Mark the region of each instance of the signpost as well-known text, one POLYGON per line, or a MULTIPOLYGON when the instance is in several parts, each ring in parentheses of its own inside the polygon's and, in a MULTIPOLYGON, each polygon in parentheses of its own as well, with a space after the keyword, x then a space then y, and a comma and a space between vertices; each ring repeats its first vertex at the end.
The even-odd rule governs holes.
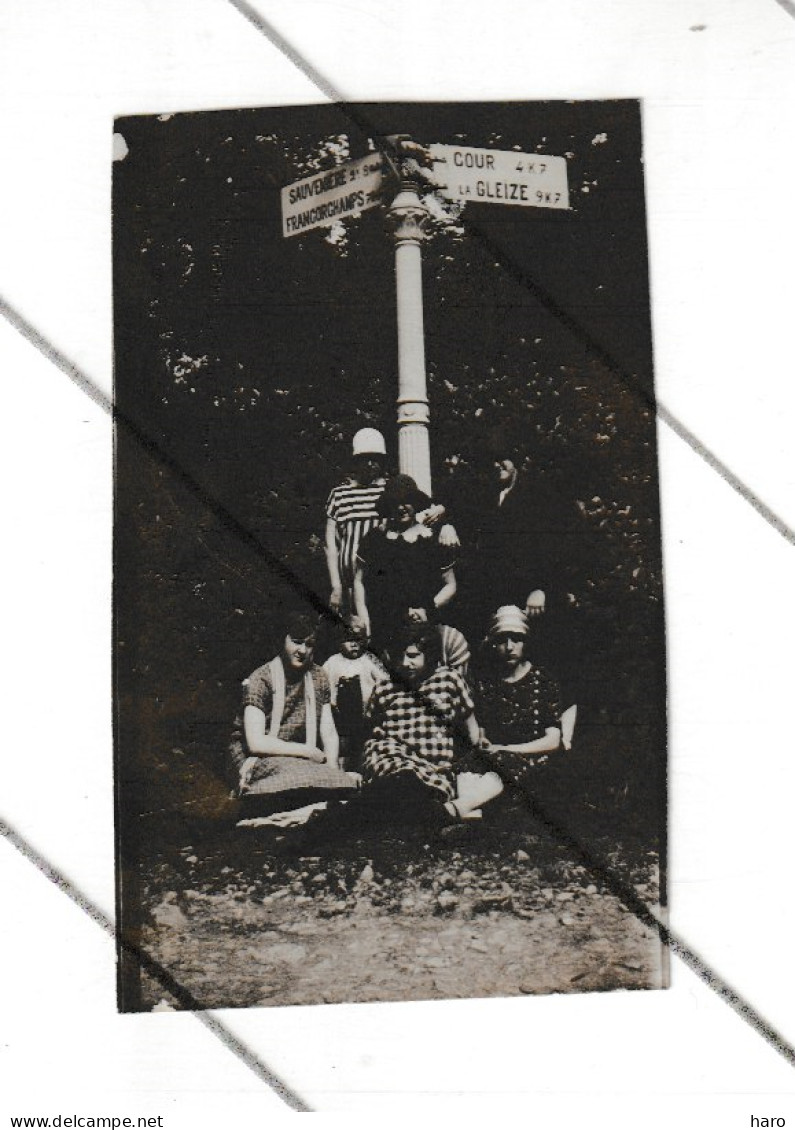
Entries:
POLYGON ((411 476, 421 490, 432 495, 429 434, 429 407, 427 394, 424 340, 421 248, 428 220, 428 212, 412 179, 404 178, 401 187, 389 210, 395 241, 395 264, 398 340, 398 454, 400 472, 411 476))
POLYGON ((375 207, 380 202, 378 195, 383 179, 383 156, 379 153, 373 153, 363 158, 347 162, 325 172, 314 174, 285 187, 281 190, 283 235, 289 237, 317 227, 332 225, 339 218, 375 207))
MULTIPOLYGON (((398 431, 400 471, 413 477, 421 489, 431 494, 429 423, 424 346, 421 249, 430 215, 420 195, 421 181, 430 181, 441 195, 460 203, 478 203, 561 209, 569 209, 567 166, 564 157, 439 144, 424 149, 403 134, 389 139, 398 156, 387 163, 401 183, 388 212, 394 231, 398 336, 398 431), (420 172, 417 158, 432 169, 420 172)), ((325 172, 307 177, 281 189, 283 233, 286 238, 315 228, 332 225, 338 218, 359 213, 378 205, 387 162, 381 152, 341 164, 325 172)))
POLYGON ((433 164, 433 178, 441 194, 454 201, 565 209, 569 207, 566 159, 562 157, 478 148, 435 144, 428 147, 433 164))

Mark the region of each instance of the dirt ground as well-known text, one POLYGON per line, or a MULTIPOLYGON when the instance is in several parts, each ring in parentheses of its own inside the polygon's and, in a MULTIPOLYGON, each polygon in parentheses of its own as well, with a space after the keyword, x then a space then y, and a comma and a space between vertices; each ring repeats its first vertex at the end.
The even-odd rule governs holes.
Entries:
MULTIPOLYGON (((662 988, 666 982, 666 965, 660 938, 616 898, 616 885, 599 878, 528 819, 511 828, 474 825, 448 837, 390 835, 301 854, 294 833, 242 827, 211 842, 174 843, 152 858, 141 894, 142 948, 203 1008, 476 997, 615 989, 662 988)), ((630 853, 605 842, 599 858, 653 913, 659 913, 658 862, 655 852, 630 853)), ((186 1007, 150 972, 143 974, 141 1009, 186 1007)))

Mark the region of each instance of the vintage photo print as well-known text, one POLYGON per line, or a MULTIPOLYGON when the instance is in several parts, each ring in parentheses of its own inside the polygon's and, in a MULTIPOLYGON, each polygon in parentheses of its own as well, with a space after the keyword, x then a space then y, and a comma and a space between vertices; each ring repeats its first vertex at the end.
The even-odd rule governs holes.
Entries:
POLYGON ((666 788, 665 652, 658 484, 640 106, 635 100, 584 102, 326 105, 122 118, 115 123, 113 213, 116 434, 114 632, 119 999, 123 1011, 441 999, 666 987, 665 918, 666 788))

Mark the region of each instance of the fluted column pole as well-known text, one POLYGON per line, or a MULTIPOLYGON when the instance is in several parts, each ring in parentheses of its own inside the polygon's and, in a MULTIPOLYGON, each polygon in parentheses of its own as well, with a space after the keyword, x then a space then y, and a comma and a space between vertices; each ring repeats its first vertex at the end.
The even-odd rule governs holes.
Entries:
POLYGON ((429 414, 426 379, 423 312, 421 245, 428 220, 428 213, 419 196, 417 182, 405 177, 388 213, 394 228, 398 339, 398 389, 397 408, 399 467, 401 472, 412 476, 421 490, 431 495, 431 474, 428 424, 429 414))

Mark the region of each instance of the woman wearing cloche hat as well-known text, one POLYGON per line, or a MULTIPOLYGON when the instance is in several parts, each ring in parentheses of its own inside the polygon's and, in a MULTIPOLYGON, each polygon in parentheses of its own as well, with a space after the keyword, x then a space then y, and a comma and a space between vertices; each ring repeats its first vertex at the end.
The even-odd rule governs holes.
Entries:
MULTIPOLYGON (((354 612, 353 586, 358 549, 361 540, 382 521, 377 506, 388 480, 386 473, 386 446, 383 434, 372 426, 357 430, 353 438, 351 473, 342 483, 332 489, 326 504, 326 526, 325 535, 326 557, 331 590, 329 604, 333 610, 347 616, 354 612)), ((444 515, 444 507, 432 505, 428 498, 422 521, 430 525, 440 522, 444 515)), ((458 546, 458 539, 452 526, 446 524, 440 531, 441 544, 458 546)))
POLYGON ((561 696, 559 687, 551 676, 532 663, 527 653, 531 630, 526 613, 517 606, 508 605, 499 607, 491 619, 487 639, 488 669, 477 686, 478 717, 481 727, 480 753, 475 755, 470 767, 477 772, 460 774, 458 808, 464 808, 468 791, 483 771, 496 772, 500 779, 521 789, 529 786, 533 768, 561 749, 561 696))

